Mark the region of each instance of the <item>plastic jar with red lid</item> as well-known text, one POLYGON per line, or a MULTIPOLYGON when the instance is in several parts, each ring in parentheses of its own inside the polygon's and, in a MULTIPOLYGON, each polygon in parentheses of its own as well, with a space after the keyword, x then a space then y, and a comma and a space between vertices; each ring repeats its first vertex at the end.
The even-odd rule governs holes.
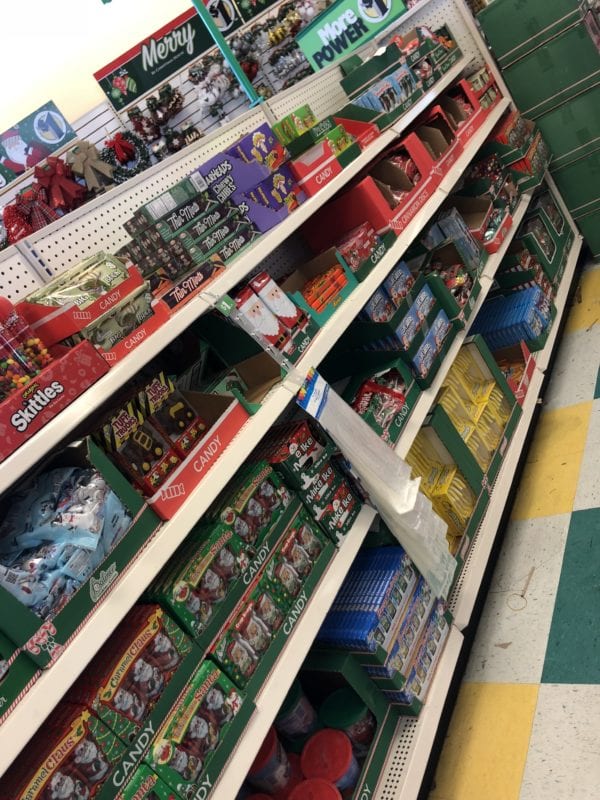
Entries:
POLYGON ((342 800, 342 796, 336 786, 330 782, 320 778, 316 778, 302 781, 290 794, 288 800, 342 800))
POLYGON ((287 789, 292 777, 292 769, 288 757, 277 736, 275 729, 271 727, 253 763, 247 776, 247 782, 254 788, 261 792, 266 792, 271 796, 287 789))
POLYGON ((320 778, 335 784, 342 794, 349 792, 354 788, 359 778, 360 768, 354 756, 351 742, 348 736, 341 731, 333 729, 324 729, 314 734, 305 745, 302 752, 301 761, 302 771, 306 778, 320 778))

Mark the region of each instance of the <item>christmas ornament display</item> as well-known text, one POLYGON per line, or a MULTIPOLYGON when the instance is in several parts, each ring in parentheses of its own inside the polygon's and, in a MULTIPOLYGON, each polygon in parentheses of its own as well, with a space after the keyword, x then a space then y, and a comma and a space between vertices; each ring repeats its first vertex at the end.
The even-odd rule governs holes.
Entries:
POLYGON ((212 55, 204 57, 189 70, 189 79, 197 88, 198 101, 202 111, 207 111, 213 116, 221 119, 225 118, 224 106, 229 100, 237 98, 240 94, 240 87, 232 72, 226 65, 221 55, 212 55))

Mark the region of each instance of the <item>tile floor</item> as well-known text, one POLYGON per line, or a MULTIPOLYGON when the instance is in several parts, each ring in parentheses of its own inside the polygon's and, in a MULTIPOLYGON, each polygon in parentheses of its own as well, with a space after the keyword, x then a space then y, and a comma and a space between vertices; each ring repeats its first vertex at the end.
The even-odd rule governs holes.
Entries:
POLYGON ((582 273, 580 298, 572 307, 520 486, 443 750, 430 800, 600 800, 600 264, 582 273))

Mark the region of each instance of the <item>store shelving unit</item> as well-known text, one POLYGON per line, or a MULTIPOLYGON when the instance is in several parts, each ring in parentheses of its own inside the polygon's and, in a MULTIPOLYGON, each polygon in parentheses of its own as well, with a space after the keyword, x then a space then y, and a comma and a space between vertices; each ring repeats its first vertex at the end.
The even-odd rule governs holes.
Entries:
MULTIPOLYGON (((507 96, 494 107, 435 192, 406 227, 386 255, 319 332, 301 360, 270 393, 172 520, 161 525, 80 627, 57 662, 41 676, 0 726, 0 776, 7 768, 67 690, 272 425, 293 402, 308 370, 322 361, 436 210, 440 207, 510 103, 507 96)), ((0 466, 0 492, 30 470, 170 342, 295 235, 300 226, 393 141, 468 66, 481 67, 487 55, 463 0, 424 0, 399 23, 406 28, 424 24, 435 27, 449 22, 464 57, 389 130, 368 147, 350 166, 286 220, 241 254, 208 288, 174 315, 167 326, 142 344, 0 466)), ((463 644, 462 630, 468 625, 510 487, 512 473, 521 453, 558 330, 558 318, 544 350, 540 354, 520 420, 495 485, 490 505, 450 602, 456 621, 442 655, 420 717, 401 719, 390 749, 387 764, 373 796, 375 800, 408 800, 418 794, 463 644)), ((220 138, 213 137, 191 149, 189 155, 173 160, 170 175, 154 167, 146 184, 142 178, 133 182, 131 191, 115 192, 88 205, 62 224, 55 223, 18 249, 18 255, 36 266, 31 280, 42 280, 88 255, 90 234, 97 226, 103 233, 95 248, 115 249, 125 238, 119 222, 139 206, 205 159, 257 124, 255 111, 230 128, 220 138)), ((365 506, 316 588, 257 698, 255 712, 211 795, 216 800, 233 799, 376 515, 365 506)), ((265 112, 278 117, 307 102, 320 117, 339 108, 339 72, 338 68, 271 99, 265 112)), ((395 450, 404 457, 422 424, 453 361, 469 330, 468 323, 454 341, 430 390, 422 392, 395 450)), ((499 252, 489 257, 481 279, 482 287, 471 320, 475 317, 491 288, 496 271, 528 207, 532 195, 525 194, 517 208, 511 233, 499 252)), ((563 313, 581 242, 576 239, 556 301, 559 315, 563 313)))
MULTIPOLYGON (((370 275, 358 287, 321 330, 301 360, 282 382, 269 393, 258 412, 249 420, 220 458, 217 466, 211 470, 172 520, 162 525, 117 580, 103 602, 85 622, 52 669, 45 672, 30 691, 27 701, 17 706, 0 727, 0 773, 4 771, 138 598, 140 593, 153 579, 262 438, 294 399, 309 368, 318 366, 427 221, 446 198, 447 194, 439 189, 418 213, 370 275)), ((9 472, 11 461, 21 454, 31 466, 46 453, 54 436, 57 443, 74 427, 87 417, 102 400, 108 397, 166 344, 162 331, 133 352, 68 408, 68 415, 61 414, 0 466, 0 483, 15 480, 15 471, 9 472), (73 420, 69 410, 76 406, 73 420)), ((459 158, 451 170, 455 183, 508 105, 504 99, 490 114, 473 138, 472 144, 459 158)), ((195 318, 187 306, 169 322, 168 339, 175 338, 171 326, 181 333, 195 318)), ((489 289, 498 261, 491 257, 486 264, 485 278, 478 301, 479 308, 489 289)), ((414 411, 424 418, 431 403, 425 391, 414 411)), ((295 671, 281 671, 283 681, 289 686, 295 671)), ((304 658, 299 647, 295 666, 298 671, 304 658)), ((311 599, 309 607, 321 605, 317 597, 311 599)), ((253 266, 259 262, 265 251, 261 249, 253 266)), ((248 739, 258 748, 261 740, 248 739)), ((206 309, 210 306, 198 298, 206 309)))
POLYGON ((494 483, 488 508, 469 550, 461 573, 447 604, 454 618, 454 639, 450 639, 442 655, 424 707, 419 718, 401 718, 389 750, 388 759, 373 796, 375 800, 415 800, 418 796, 456 665, 460 649, 458 638, 471 622, 474 608, 513 482, 515 472, 538 404, 546 370, 555 347, 561 319, 565 312, 568 297, 583 239, 578 235, 573 242, 564 273, 555 301, 557 316, 544 348, 536 354, 536 366, 522 408, 522 415, 511 439, 500 470, 494 483))

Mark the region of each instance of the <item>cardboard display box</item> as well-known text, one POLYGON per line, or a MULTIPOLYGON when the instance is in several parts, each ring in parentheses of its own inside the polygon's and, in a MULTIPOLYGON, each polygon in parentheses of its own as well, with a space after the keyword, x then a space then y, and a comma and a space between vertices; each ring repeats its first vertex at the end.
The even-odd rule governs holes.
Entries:
POLYGON ((531 380, 536 367, 536 362, 525 342, 521 341, 518 345, 497 350, 491 353, 501 369, 503 363, 513 364, 518 362, 522 367, 523 374, 518 381, 513 377, 504 373, 508 384, 513 392, 518 403, 522 406, 524 402, 528 389, 531 380))
POLYGON ((12 710, 21 700, 28 690, 41 675, 41 671, 28 656, 13 644, 10 639, 0 632, 0 725, 12 710))
POLYGON ((301 190, 308 196, 313 196, 325 185, 331 181, 334 177, 342 172, 343 168, 360 155, 360 147, 356 142, 337 155, 328 139, 326 137, 290 162, 290 169, 296 179, 301 190))
POLYGON ((356 278, 335 248, 331 248, 308 262, 297 267, 291 275, 281 284, 281 288, 287 293, 296 305, 300 308, 321 327, 327 322, 335 311, 350 295, 358 285, 356 278), (346 281, 344 286, 326 304, 320 312, 316 310, 308 304, 303 295, 302 291, 308 281, 324 273, 336 265, 340 266, 343 270, 346 281))
POLYGON ((153 496, 148 498, 148 505, 164 520, 171 519, 185 501, 190 493, 195 490, 249 418, 249 414, 237 399, 230 397, 192 392, 186 392, 185 396, 192 407, 207 424, 207 431, 190 453, 170 475, 153 496))
POLYGON ((0 428, 2 435, 0 442, 0 462, 4 460, 35 434, 108 371, 108 366, 89 342, 85 341, 72 348, 57 346, 51 350, 55 359, 23 388, 14 392, 0 404, 0 428))
POLYGON ((0 588, 0 598, 3 610, 0 621, 0 629, 27 653, 29 657, 43 668, 51 666, 60 655, 70 638, 93 611, 96 605, 110 589, 120 574, 144 548, 147 541, 158 528, 160 523, 157 517, 104 453, 88 438, 57 453, 43 465, 47 469, 63 466, 93 467, 98 470, 131 514, 133 522, 128 531, 83 585, 54 617, 43 621, 4 589, 0 588))

